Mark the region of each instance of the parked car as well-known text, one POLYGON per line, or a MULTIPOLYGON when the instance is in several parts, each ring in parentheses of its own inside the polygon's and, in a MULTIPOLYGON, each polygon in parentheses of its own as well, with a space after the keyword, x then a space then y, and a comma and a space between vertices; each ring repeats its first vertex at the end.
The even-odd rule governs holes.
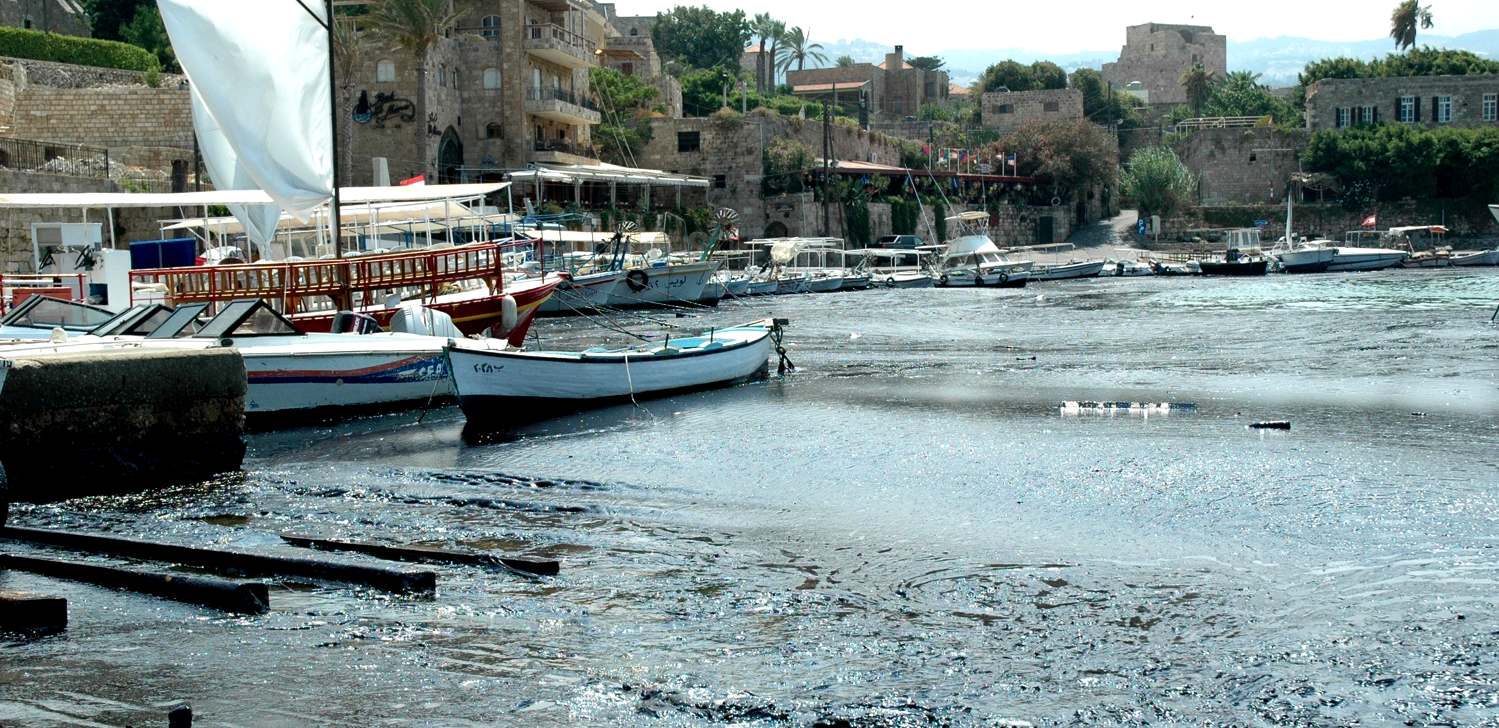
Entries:
POLYGON ((871 247, 885 249, 907 249, 914 250, 925 244, 919 236, 911 235, 888 235, 878 239, 871 247))

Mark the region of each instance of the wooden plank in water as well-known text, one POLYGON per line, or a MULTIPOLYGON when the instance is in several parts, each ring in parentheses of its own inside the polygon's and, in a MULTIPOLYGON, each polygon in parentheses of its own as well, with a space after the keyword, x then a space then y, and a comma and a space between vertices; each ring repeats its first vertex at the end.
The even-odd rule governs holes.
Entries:
POLYGON ((542 576, 557 576, 560 572, 560 561, 522 557, 506 557, 474 552, 452 551, 423 546, 402 546, 337 539, 323 539, 282 533, 281 538, 289 544, 297 547, 321 550, 354 552, 389 560, 422 563, 449 563, 507 568, 528 574, 542 576))
POLYGON ((66 628, 68 620, 68 602, 63 598, 12 591, 0 591, 0 630, 10 630, 23 632, 60 631, 66 628))
POLYGON ((262 614, 269 610, 268 588, 265 584, 241 582, 202 576, 132 569, 70 561, 0 553, 0 568, 19 570, 47 576, 131 591, 241 614, 262 614))
POLYGON ((189 565, 224 573, 256 577, 292 577, 349 584, 391 592, 431 596, 436 593, 436 575, 433 571, 362 565, 342 562, 256 554, 237 551, 201 548, 71 532, 11 527, 0 529, 0 537, 72 550, 189 565))

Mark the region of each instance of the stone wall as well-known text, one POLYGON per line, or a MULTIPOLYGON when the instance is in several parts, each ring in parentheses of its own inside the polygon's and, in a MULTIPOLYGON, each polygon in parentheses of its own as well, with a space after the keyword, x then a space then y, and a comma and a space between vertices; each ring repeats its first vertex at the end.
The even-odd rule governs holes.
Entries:
MULTIPOLYGON (((772 139, 789 138, 804 144, 815 158, 821 158, 823 128, 820 121, 787 118, 758 109, 743 117, 737 115, 727 118, 660 119, 652 122, 651 141, 637 152, 639 166, 707 177, 716 181, 714 187, 708 190, 707 199, 709 205, 732 207, 741 213, 743 227, 747 235, 761 237, 767 220, 761 185, 764 169, 764 152, 772 139), (679 142, 684 135, 697 134, 698 150, 679 152, 679 142)), ((834 123, 832 135, 834 158, 897 166, 901 163, 901 147, 895 139, 834 123)))
POLYGON ((1135 82, 1141 83, 1151 105, 1186 103, 1187 99, 1180 83, 1181 75, 1195 64, 1202 64, 1207 71, 1221 78, 1227 75, 1227 36, 1216 34, 1211 27, 1150 23, 1127 28, 1127 41, 1117 62, 1104 64, 1102 74, 1105 80, 1120 90, 1135 82))
POLYGON ((1499 108, 1499 76, 1493 75, 1347 79, 1323 79, 1307 90, 1306 109, 1307 127, 1314 131, 1338 128, 1338 109, 1344 109, 1348 124, 1400 122, 1401 97, 1413 97, 1413 122, 1428 126, 1437 126, 1437 98, 1449 97, 1451 101, 1451 121, 1445 123, 1455 126, 1499 125, 1499 112, 1494 119, 1484 119, 1485 96, 1493 96, 1499 108))
POLYGON ((76 12, 56 0, 0 0, 0 25, 85 37, 91 37, 91 28, 87 17, 81 12, 76 12))
POLYGON ((1082 91, 1074 89, 1062 89, 1022 92, 985 92, 981 98, 981 119, 984 127, 1006 133, 1025 125, 1040 122, 1079 120, 1084 119, 1084 104, 1082 91))
POLYGON ((184 89, 132 87, 80 88, 52 88, 30 84, 16 93, 13 135, 26 139, 64 142, 107 147, 132 146, 177 146, 193 148, 193 130, 189 92, 184 89))
MULTIPOLYGON (((1029 206, 1013 203, 999 203, 988 209, 991 214, 990 236, 1001 248, 1033 245, 1039 242, 1044 218, 1050 218, 1055 242, 1065 241, 1073 229, 1068 209, 1064 206, 1029 206)), ((813 237, 822 235, 822 206, 812 192, 773 197, 766 200, 767 227, 774 236, 813 237)), ((885 203, 871 203, 869 209, 871 234, 874 239, 894 233, 891 206, 885 203)), ((924 205, 918 218, 917 234, 931 245, 941 242, 935 240, 935 209, 930 205, 924 205)), ((842 205, 835 204, 830 208, 831 237, 848 239, 847 222, 842 205)), ((950 217, 973 208, 964 205, 947 209, 946 215, 950 217)))
MULTIPOLYGON (((94 88, 110 86, 147 86, 147 74, 136 71, 7 57, 0 57, 0 64, 7 65, 20 72, 17 81, 20 85, 34 85, 55 88, 94 88)), ((162 73, 159 77, 158 86, 162 88, 186 88, 187 80, 184 75, 162 73)))
POLYGON ((1187 132, 1175 145, 1176 153, 1199 178, 1199 203, 1207 206, 1272 203, 1284 199, 1290 176, 1300 170, 1299 155, 1308 143, 1308 134, 1299 131, 1287 132, 1272 128, 1235 128, 1231 129, 1206 129, 1187 132))

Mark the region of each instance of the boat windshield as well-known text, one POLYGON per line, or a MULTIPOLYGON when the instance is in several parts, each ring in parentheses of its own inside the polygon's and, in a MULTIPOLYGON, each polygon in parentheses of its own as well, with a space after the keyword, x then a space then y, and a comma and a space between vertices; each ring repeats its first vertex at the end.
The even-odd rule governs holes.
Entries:
POLYGON ((38 295, 33 295, 25 300, 9 315, 0 321, 0 325, 17 327, 50 329, 60 327, 67 331, 86 333, 115 318, 117 314, 105 308, 38 295))
POLYGON ((147 339, 167 339, 192 336, 198 332, 202 327, 199 317, 207 308, 207 304, 198 303, 182 305, 172 312, 170 316, 147 335, 147 339))
POLYGON ((303 336, 291 322, 262 301, 236 301, 229 304, 196 334, 194 338, 204 338, 286 336, 303 336))
POLYGON ((143 336, 151 333, 171 316, 173 310, 161 304, 147 304, 136 306, 124 312, 102 325, 89 332, 92 336, 143 336))

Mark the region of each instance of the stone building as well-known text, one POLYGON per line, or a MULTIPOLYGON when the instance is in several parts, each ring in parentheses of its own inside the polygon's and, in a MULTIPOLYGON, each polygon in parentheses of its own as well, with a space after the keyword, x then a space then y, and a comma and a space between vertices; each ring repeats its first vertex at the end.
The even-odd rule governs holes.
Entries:
POLYGON ((0 25, 85 37, 91 36, 91 25, 81 0, 0 0, 0 25))
POLYGON ((427 119, 417 119, 419 79, 423 66, 408 53, 384 44, 379 37, 365 32, 353 92, 342 101, 340 113, 353 119, 351 184, 366 184, 373 179, 372 158, 386 158, 393 181, 419 175, 441 182, 498 178, 507 170, 522 169, 533 163, 592 163, 592 129, 602 118, 592 99, 588 72, 601 64, 599 53, 610 33, 604 15, 588 0, 453 0, 459 19, 453 31, 437 41, 425 59, 427 119))
POLYGON ((981 98, 981 123, 986 128, 1005 133, 1032 123, 1056 121, 1075 121, 1085 119, 1083 93, 1075 89, 1060 89, 1020 92, 985 92, 981 98))
POLYGON ((1306 91, 1306 126, 1313 131, 1383 123, 1402 123, 1429 126, 1466 126, 1499 125, 1499 75, 1476 75, 1472 76, 1439 76, 1320 80, 1306 91))
POLYGON ((682 116, 682 87, 680 82, 666 71, 649 33, 633 35, 622 33, 612 26, 599 58, 602 64, 627 76, 636 77, 654 86, 659 93, 658 98, 667 116, 675 118, 682 116))
POLYGON ((1308 134, 1302 131, 1285 131, 1270 127, 1198 129, 1182 132, 1173 147, 1183 162, 1198 177, 1198 203, 1207 206, 1273 204, 1284 200, 1288 182, 1300 169, 1300 154, 1308 142, 1308 134))
POLYGON ((786 72, 786 83, 791 85, 796 95, 818 101, 829 100, 851 105, 860 100, 866 104, 874 121, 893 121, 916 116, 924 105, 943 103, 948 99, 951 81, 945 71, 926 71, 912 66, 906 62, 903 46, 896 46, 881 64, 856 63, 850 66, 786 72))
POLYGON ((1210 73, 1222 79, 1227 73, 1227 39, 1206 26, 1148 23, 1127 28, 1127 40, 1117 62, 1103 64, 1102 77, 1115 89, 1126 90, 1152 105, 1177 105, 1187 103, 1187 98, 1180 82, 1182 74, 1199 63, 1210 73))

